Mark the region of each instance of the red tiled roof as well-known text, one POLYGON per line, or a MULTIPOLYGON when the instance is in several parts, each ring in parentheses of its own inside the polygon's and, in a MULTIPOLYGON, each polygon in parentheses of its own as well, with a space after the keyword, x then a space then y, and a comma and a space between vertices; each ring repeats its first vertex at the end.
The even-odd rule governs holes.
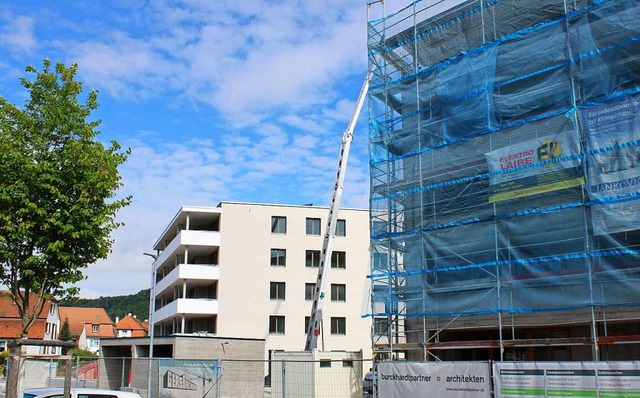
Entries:
POLYGON ((147 335, 147 327, 146 329, 145 324, 138 319, 132 316, 128 315, 121 320, 116 324, 116 329, 121 330, 132 330, 131 337, 143 337, 147 335))
POLYGON ((145 328, 142 322, 136 318, 132 316, 128 315, 123 318, 116 324, 116 328, 120 330, 135 330, 140 329, 144 330, 145 328))
POLYGON ((97 338, 109 338, 116 337, 116 330, 114 324, 92 324, 86 323, 84 326, 86 333, 86 337, 97 338), (93 326, 98 325, 98 331, 94 332, 93 326))
MULTIPOLYGON (((22 323, 21 319, 0 319, 0 339, 15 339, 21 337, 22 323)), ((45 335, 46 322, 43 320, 37 320, 32 326, 29 330, 28 334, 28 338, 37 339, 43 339, 45 335)))
MULTIPOLYGON (((0 291, 0 318, 15 318, 20 319, 17 306, 9 296, 10 293, 7 291, 0 291)), ((47 314, 51 307, 51 302, 47 300, 43 310, 38 318, 39 319, 46 319, 47 314)), ((32 307, 37 303, 38 299, 37 295, 31 292, 29 299, 29 303, 32 307)))
POLYGON ((86 337, 115 337, 115 331, 114 324, 103 308, 64 307, 59 308, 61 324, 67 319, 69 323, 69 329, 72 336, 78 338, 82 333, 83 329, 87 330, 86 337), (98 332, 94 334, 92 325, 98 325, 98 332))
MULTIPOLYGON (((9 291, 0 291, 0 339, 12 339, 21 337, 22 322, 17 306, 9 296, 9 291)), ((36 321, 29 330, 28 334, 28 338, 39 339, 43 339, 45 335, 46 323, 46 319, 51 306, 51 302, 47 300, 43 309, 36 321)), ((31 293, 29 298, 31 307, 37 303, 38 299, 37 294, 31 293)))

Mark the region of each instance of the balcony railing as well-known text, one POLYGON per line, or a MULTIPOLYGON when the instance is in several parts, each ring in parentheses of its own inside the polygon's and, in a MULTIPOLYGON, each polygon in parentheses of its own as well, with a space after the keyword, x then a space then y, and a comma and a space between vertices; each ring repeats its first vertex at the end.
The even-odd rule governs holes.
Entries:
POLYGON ((201 298, 192 298, 182 299, 182 298, 173 301, 156 311, 154 316, 155 322, 159 322, 177 315, 181 316, 184 314, 185 316, 192 315, 218 315, 218 300, 201 298))
POLYGON ((207 280, 214 281, 219 279, 219 267, 215 265, 184 264, 180 264, 161 280, 156 284, 155 293, 157 295, 176 284, 182 284, 181 280, 185 279, 194 280, 207 280))
POLYGON ((219 247, 220 245, 220 231, 183 230, 173 239, 162 253, 161 252, 154 264, 157 269, 167 261, 172 259, 181 246, 189 245, 190 246, 219 247))

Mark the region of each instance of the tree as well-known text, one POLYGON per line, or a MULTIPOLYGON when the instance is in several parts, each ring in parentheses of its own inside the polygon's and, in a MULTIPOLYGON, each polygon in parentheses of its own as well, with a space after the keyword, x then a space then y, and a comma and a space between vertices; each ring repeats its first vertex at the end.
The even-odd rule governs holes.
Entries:
POLYGON ((23 108, 19 108, 0 96, 0 208, 0 284, 6 285, 22 319, 22 338, 26 337, 29 329, 43 310, 47 298, 67 299, 77 295, 78 289, 74 284, 84 278, 82 270, 99 259, 106 258, 113 243, 109 234, 121 224, 115 221, 116 212, 130 203, 131 197, 117 198, 116 193, 122 185, 118 167, 126 161, 130 151, 124 150, 113 140, 108 147, 97 140, 99 120, 88 121, 91 112, 98 108, 97 91, 89 91, 81 104, 82 84, 74 79, 78 65, 66 66, 58 61, 53 70, 50 60, 44 60, 42 72, 30 65, 25 69, 34 79, 21 78, 21 84, 29 92, 23 108))
POLYGON ((59 339, 63 341, 72 341, 73 339, 72 335, 71 335, 69 323, 68 318, 65 317, 65 319, 60 329, 59 335, 59 339))

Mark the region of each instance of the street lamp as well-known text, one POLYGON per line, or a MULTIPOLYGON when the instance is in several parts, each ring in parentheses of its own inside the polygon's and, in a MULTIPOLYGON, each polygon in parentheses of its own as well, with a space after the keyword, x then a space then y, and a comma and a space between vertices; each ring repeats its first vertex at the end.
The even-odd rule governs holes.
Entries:
POLYGON ((155 289, 156 271, 155 262, 158 258, 158 255, 146 252, 142 254, 153 258, 151 277, 150 293, 149 308, 149 340, 150 338, 149 348, 148 381, 147 398, 151 398, 152 370, 152 363, 154 343, 154 331, 155 295, 155 289))

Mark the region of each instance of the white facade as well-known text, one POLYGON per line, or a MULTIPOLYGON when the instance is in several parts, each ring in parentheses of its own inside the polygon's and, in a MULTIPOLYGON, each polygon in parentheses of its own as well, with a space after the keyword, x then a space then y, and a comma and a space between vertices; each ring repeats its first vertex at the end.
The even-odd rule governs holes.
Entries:
MULTIPOLYGON (((317 265, 329 208, 245 203, 222 202, 216 207, 182 207, 154 245, 159 257, 154 261, 155 279, 155 297, 154 330, 156 336, 176 334, 208 334, 232 338, 258 338, 266 340, 265 358, 271 358, 274 351, 304 350, 306 329, 312 303, 310 295, 317 278, 317 265)), ((329 273, 325 289, 325 302, 323 308, 323 334, 318 341, 318 350, 363 351, 364 358, 371 358, 371 320, 362 318, 369 294, 369 225, 368 210, 343 208, 339 213, 339 229, 345 236, 336 236, 333 243, 334 266, 326 267, 329 273)))

